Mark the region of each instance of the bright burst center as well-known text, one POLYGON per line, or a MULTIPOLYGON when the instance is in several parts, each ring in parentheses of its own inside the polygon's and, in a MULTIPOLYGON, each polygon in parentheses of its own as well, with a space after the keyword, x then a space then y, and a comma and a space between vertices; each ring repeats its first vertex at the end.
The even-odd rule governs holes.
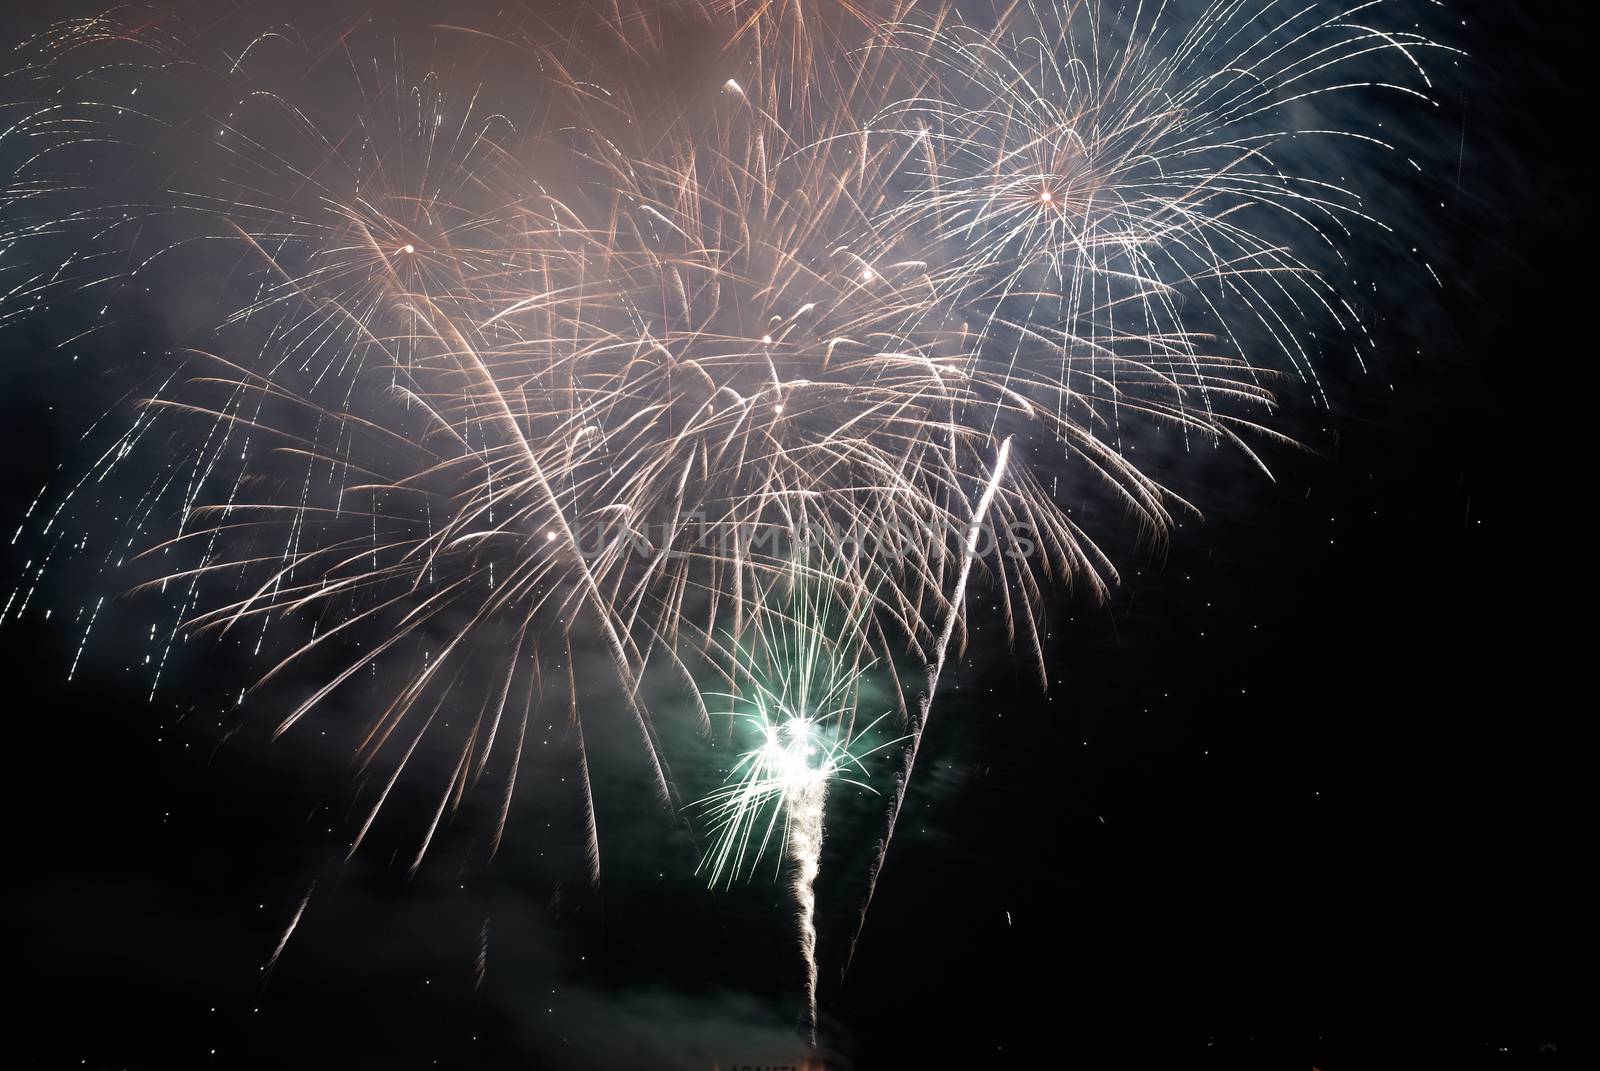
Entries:
POLYGON ((833 773, 834 765, 814 740, 815 726, 809 718, 797 715, 779 725, 765 727, 765 742, 760 763, 769 770, 785 795, 792 795, 828 778, 833 773))

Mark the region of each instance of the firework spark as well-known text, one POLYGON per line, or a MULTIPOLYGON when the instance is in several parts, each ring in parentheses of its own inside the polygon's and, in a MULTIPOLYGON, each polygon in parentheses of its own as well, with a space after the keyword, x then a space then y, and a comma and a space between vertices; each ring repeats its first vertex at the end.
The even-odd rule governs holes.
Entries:
POLYGON ((867 788, 863 760, 889 743, 863 748, 860 742, 875 729, 882 716, 863 728, 855 723, 862 678, 872 668, 853 651, 842 649, 838 637, 855 635, 849 619, 865 607, 836 612, 828 590, 807 582, 800 571, 778 582, 788 594, 761 600, 764 611, 748 644, 730 638, 740 692, 711 694, 729 702, 736 733, 752 742, 728 771, 728 784, 695 804, 707 814, 712 843, 699 868, 715 886, 752 871, 776 834, 791 868, 790 887, 794 899, 801 952, 806 966, 807 1023, 811 1041, 816 1044, 818 979, 815 881, 820 868, 824 812, 829 785, 837 781, 867 788), (774 620, 768 617, 778 605, 788 609, 774 620))

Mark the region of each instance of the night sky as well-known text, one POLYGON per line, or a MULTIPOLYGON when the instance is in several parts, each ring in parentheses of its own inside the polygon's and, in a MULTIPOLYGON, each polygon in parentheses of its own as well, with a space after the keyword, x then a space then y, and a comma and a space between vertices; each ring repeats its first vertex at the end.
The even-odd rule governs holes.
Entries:
MULTIPOLYGON (((1426 148, 1423 173, 1384 175, 1384 217, 1401 219, 1443 286, 1376 239, 1349 254, 1380 287, 1358 295, 1379 356, 1366 372, 1322 362, 1332 412, 1290 386, 1276 424, 1306 447, 1259 446, 1276 480, 1226 450, 1171 465, 1170 479, 1197 508, 1166 545, 1106 540, 1124 580, 1103 605, 1081 590, 1049 599, 1048 694, 998 634, 995 593, 974 589, 972 644, 948 669, 892 850, 849 973, 840 973, 883 803, 837 791, 818 888, 823 1055, 837 1067, 1554 1067, 1587 1040, 1577 1016, 1578 722, 1585 716, 1586 484, 1576 469, 1589 394, 1588 212, 1577 164, 1591 134, 1579 4, 1451 4, 1446 12, 1419 1, 1430 33, 1469 55, 1437 66, 1439 106, 1408 129, 1426 148)), ((236 642, 183 644, 152 702, 148 673, 127 654, 149 614, 106 576, 56 568, 23 616, 0 625, 9 766, 11 1047, 28 1067, 704 1068, 801 1063, 801 979, 783 886, 766 877, 713 894, 693 873, 698 842, 640 790, 631 728, 605 701, 604 666, 580 652, 580 689, 602 712, 590 729, 604 877, 590 888, 560 756, 529 762, 503 848, 485 858, 494 800, 468 802, 414 876, 406 869, 452 756, 423 756, 360 854, 343 862, 360 785, 335 712, 308 732, 269 737, 296 682, 254 696, 242 719, 227 706, 256 666, 236 642), (303 917, 275 967, 263 968, 309 890, 303 917), (91 642, 79 657, 83 609, 104 597, 91 642)), ((0 530, 9 538, 42 486, 63 486, 93 458, 83 433, 124 387, 107 369, 166 344, 188 311, 99 335, 70 366, 44 343, 92 311, 64 302, 46 320, 0 332, 0 530)), ((0 553, 0 601, 38 549, 23 538, 0 553)), ((0 38, 14 42, 47 14, 6 12, 0 38)), ((561 714, 528 730, 561 746, 561 714)))

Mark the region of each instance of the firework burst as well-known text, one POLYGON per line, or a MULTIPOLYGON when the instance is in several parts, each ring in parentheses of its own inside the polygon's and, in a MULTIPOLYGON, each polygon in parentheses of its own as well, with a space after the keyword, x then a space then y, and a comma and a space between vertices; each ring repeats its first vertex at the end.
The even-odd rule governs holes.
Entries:
POLYGON ((763 611, 747 640, 727 638, 736 692, 708 695, 728 702, 736 740, 750 741, 727 774, 727 785, 694 804, 705 812, 712 843, 699 868, 715 886, 752 871, 775 838, 791 868, 790 887, 795 903, 800 946, 806 969, 807 1022, 814 1045, 817 1027, 817 939, 814 885, 820 867, 826 798, 831 783, 847 783, 870 791, 864 759, 894 742, 862 745, 887 713, 860 727, 857 714, 863 678, 873 666, 861 663, 859 646, 842 647, 839 638, 858 635, 858 618, 868 607, 834 608, 830 588, 815 585, 800 569, 773 584, 783 590, 760 600, 763 611))
MULTIPOLYGON (((1318 263, 1369 215, 1358 192, 1317 172, 1304 144, 1344 139, 1384 149, 1373 134, 1326 125, 1315 106, 1351 92, 1427 93, 1423 37, 1377 26, 1388 0, 1340 8, 1221 0, 1184 19, 1166 5, 1018 4, 995 10, 721 3, 579 9, 529 24, 422 26, 380 18, 318 31, 117 15, 67 23, 24 47, 6 85, 0 322, 23 322, 52 300, 104 307, 60 346, 75 349, 115 315, 203 284, 216 327, 151 366, 143 401, 87 472, 26 523, 49 550, 30 562, 5 614, 21 615, 46 569, 84 558, 165 598, 150 636, 153 695, 172 645, 196 631, 251 635, 264 683, 333 655, 343 660, 276 720, 286 732, 344 688, 381 692, 358 746, 363 765, 386 764, 352 853, 423 739, 454 756, 416 867, 444 815, 491 766, 507 774, 493 844, 501 844, 530 714, 582 638, 604 648, 662 800, 677 796, 642 681, 654 671, 672 674, 704 732, 714 728, 701 681, 720 678, 751 710, 757 744, 712 808, 721 835, 709 859, 714 880, 739 872, 757 811, 783 815, 815 973, 809 901, 827 781, 854 765, 853 692, 865 664, 879 665, 911 730, 887 825, 891 834, 948 654, 961 648, 973 572, 997 591, 1007 631, 1045 680, 1041 608, 1048 585, 1078 581, 1101 593, 1117 576, 1072 509, 1108 491, 1146 532, 1162 534, 1186 505, 1137 463, 1137 444, 1161 434, 1190 448, 1266 436, 1275 375, 1315 382, 1322 332, 1363 347, 1356 312, 1318 263), (830 646, 811 650, 812 670, 765 680, 750 668, 799 656, 782 623, 837 611, 830 646), (128 483, 143 472, 124 530, 94 546, 69 529, 92 526, 98 489, 128 483), (710 41, 692 77, 671 62, 680 44, 710 41), (821 600, 800 615, 786 602, 797 584, 821 600), (908 703, 898 666, 924 682, 908 703)), ((600 855, 575 683, 569 705, 596 880, 600 855)))

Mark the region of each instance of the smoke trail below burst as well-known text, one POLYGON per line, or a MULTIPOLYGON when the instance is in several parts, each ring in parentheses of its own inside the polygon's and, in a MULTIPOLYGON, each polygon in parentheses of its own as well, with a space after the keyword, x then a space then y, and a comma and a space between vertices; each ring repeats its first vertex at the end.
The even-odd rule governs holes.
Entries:
POLYGON ((713 885, 726 884, 752 871, 774 838, 781 839, 780 863, 787 860, 800 952, 805 972, 806 1025, 811 1044, 816 1044, 818 1025, 818 941, 815 884, 820 870, 828 787, 835 781, 865 787, 863 759, 889 744, 865 749, 859 745, 878 723, 857 728, 856 715, 863 678, 872 665, 862 661, 860 651, 839 641, 854 634, 862 608, 836 608, 826 586, 808 582, 804 568, 797 567, 757 601, 764 608, 749 643, 728 641, 735 658, 734 691, 706 695, 731 703, 735 735, 748 742, 729 769, 724 786, 693 805, 706 811, 712 841, 699 867, 713 885))
POLYGON ((796 905, 800 945, 807 972, 805 989, 809 1038, 812 1045, 816 1045, 818 1024, 817 985, 818 980, 815 882, 819 872, 827 782, 822 778, 816 778, 788 796, 785 803, 789 828, 788 850, 794 869, 791 886, 796 905))

